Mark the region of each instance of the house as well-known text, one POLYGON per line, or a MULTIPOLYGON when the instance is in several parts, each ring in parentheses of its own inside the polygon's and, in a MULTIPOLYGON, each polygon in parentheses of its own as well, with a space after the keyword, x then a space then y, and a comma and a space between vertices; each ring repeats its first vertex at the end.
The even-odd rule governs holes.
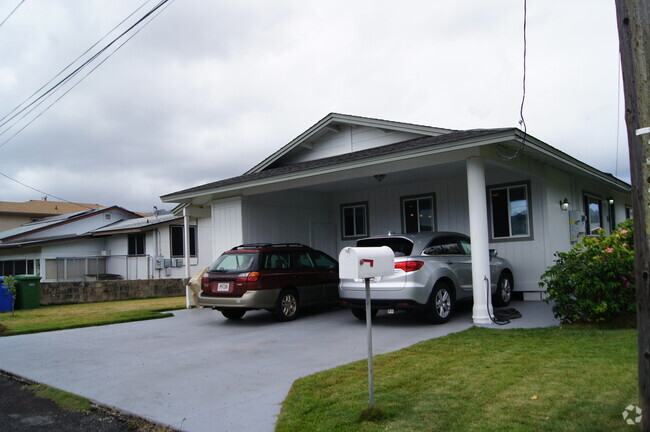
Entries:
POLYGON ((72 213, 90 209, 98 208, 103 206, 97 204, 77 203, 54 201, 48 201, 46 198, 42 200, 32 200, 25 202, 10 202, 0 201, 0 232, 5 231, 42 218, 58 215, 72 213))
MULTIPOLYGON (((100 279, 125 279, 130 280, 184 278, 187 271, 207 264, 199 263, 197 225, 193 219, 185 224, 182 216, 164 215, 143 216, 117 206, 92 209, 41 219, 0 233, 0 275, 35 274, 42 276, 42 282, 89 281, 100 279), (184 225, 189 226, 188 256, 186 256, 184 225)), ((209 246, 205 246, 207 260, 211 257, 209 246)))
POLYGON ((182 204, 187 214, 209 211, 212 230, 212 251, 215 256, 237 244, 252 242, 302 242, 336 256, 344 246, 353 246, 357 238, 390 232, 457 231, 469 234, 472 239, 472 267, 474 291, 474 319, 476 323, 488 323, 484 278, 489 278, 489 249, 510 260, 515 270, 515 292, 526 300, 541 300, 544 295, 538 284, 541 275, 554 260, 554 253, 567 250, 581 237, 602 228, 610 232, 616 224, 630 217, 631 201, 629 184, 590 166, 515 128, 454 130, 340 114, 331 113, 241 176, 221 180, 161 196, 162 201, 182 204))

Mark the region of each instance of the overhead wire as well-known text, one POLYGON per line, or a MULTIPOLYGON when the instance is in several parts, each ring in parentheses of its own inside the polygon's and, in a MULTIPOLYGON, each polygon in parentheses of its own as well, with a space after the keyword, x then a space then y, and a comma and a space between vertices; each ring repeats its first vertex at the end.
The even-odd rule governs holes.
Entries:
POLYGON ((152 0, 145 0, 145 2, 132 12, 95 43, 66 66, 52 78, 43 85, 12 110, 1 118, 0 117, 0 122, 4 121, 8 116, 12 114, 40 92, 57 78, 88 53, 117 29, 121 26, 136 13, 152 0))
MULTIPOLYGON (((42 103, 41 100, 48 97, 59 89, 79 73, 84 68, 94 61, 104 53, 120 39, 130 32, 158 10, 171 0, 160 0, 160 2, 118 36, 92 56, 58 82, 25 106, 6 118, 0 123, 0 128, 5 126, 14 119, 36 104, 36 108, 42 103)), ((7 133, 8 128, 0 133, 0 135, 7 133)), ((4 141, 0 146, 4 146, 8 141, 4 141)), ((26 117, 22 116, 19 121, 26 117)), ((13 127, 15 123, 9 127, 13 127)), ((30 110, 29 113, 34 110, 30 110)))
MULTIPOLYGON (((55 104, 71 91, 93 72, 113 55, 144 28, 175 0, 164 0, 167 4, 154 15, 136 31, 123 42, 82 77, 62 94, 49 105, 30 120, 12 135, 0 144, 0 148, 2 147, 46 112, 55 104)), ((30 113, 44 102, 47 98, 38 103, 34 108, 20 118, 19 121, 26 117, 30 113)), ((8 128, 4 131, 0 132, 0 136, 1 136, 11 128, 8 128)))
POLYGON ((21 0, 17 6, 11 11, 7 17, 0 22, 0 28, 16 11, 25 1, 26 0, 21 0))
MULTIPOLYGON (((141 18, 133 25, 103 48, 100 52, 104 52, 119 39, 132 30, 138 25, 143 22, 142 26, 120 44, 98 64, 96 65, 78 81, 35 117, 0 145, 1 147, 23 130, 44 113, 94 71, 106 61, 143 29, 175 0, 161 0, 157 5, 141 18), (144 22, 148 17, 148 21, 144 22)), ((27 99, 28 100, 63 73, 68 68, 87 53, 94 47, 151 0, 147 0, 142 5, 123 20, 108 33, 60 72, 40 89, 27 99)), ((78 204, 26 184, 0 171, 0 175, 12 181, 30 189, 50 197, 66 202, 74 204, 78 204)), ((75 76, 81 69, 78 67, 74 74, 75 76)), ((46 100, 44 99, 35 106, 39 106, 46 100)), ((92 57, 92 59, 98 58, 97 54, 92 57)), ((59 88, 61 84, 57 84, 55 87, 59 88)), ((87 60, 84 65, 90 64, 87 60)), ((69 81, 65 79, 61 81, 69 81)), ((24 101, 19 107, 25 103, 24 101)), ((3 131, 1 135, 7 131, 3 131)), ((33 112, 33 109, 28 112, 33 112)))
POLYGON ((507 160, 512 160, 520 156, 525 146, 527 137, 527 128, 524 116, 524 109, 526 94, 526 85, 527 41, 527 0, 523 0, 523 67, 522 90, 522 95, 519 113, 520 115, 519 124, 523 130, 523 138, 517 150, 512 154, 508 155, 504 153, 500 144, 495 147, 500 157, 507 160))

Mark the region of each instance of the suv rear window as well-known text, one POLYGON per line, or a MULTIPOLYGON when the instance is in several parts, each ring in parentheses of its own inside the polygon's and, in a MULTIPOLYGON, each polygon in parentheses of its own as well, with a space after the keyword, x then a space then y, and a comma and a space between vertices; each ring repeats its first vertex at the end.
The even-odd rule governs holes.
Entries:
POLYGON ((252 269, 257 253, 252 253, 237 253, 223 254, 214 262, 210 268, 210 271, 227 272, 232 272, 249 271, 252 269))
POLYGON ((405 238, 398 237, 373 238, 358 240, 356 245, 359 247, 374 247, 387 246, 391 248, 396 256, 408 256, 411 254, 413 247, 413 242, 405 238))

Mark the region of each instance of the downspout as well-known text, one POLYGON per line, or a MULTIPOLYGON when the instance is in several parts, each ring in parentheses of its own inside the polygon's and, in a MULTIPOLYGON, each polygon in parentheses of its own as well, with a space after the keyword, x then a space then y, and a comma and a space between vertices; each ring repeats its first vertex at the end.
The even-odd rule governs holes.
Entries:
POLYGON ((189 229, 189 216, 187 213, 187 206, 183 210, 184 234, 184 238, 185 270, 186 284, 185 288, 186 292, 186 308, 190 309, 190 294, 189 281, 191 276, 190 273, 190 251, 189 244, 190 246, 189 229))

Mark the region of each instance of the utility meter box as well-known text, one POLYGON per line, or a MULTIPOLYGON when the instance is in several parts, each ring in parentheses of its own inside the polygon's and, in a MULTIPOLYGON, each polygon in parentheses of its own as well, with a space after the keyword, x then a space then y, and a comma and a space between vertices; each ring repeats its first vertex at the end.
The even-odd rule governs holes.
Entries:
POLYGON ((394 274, 394 254, 391 248, 384 246, 379 247, 346 247, 342 249, 339 255, 339 277, 342 279, 364 279, 373 278, 379 276, 389 276, 394 274))

